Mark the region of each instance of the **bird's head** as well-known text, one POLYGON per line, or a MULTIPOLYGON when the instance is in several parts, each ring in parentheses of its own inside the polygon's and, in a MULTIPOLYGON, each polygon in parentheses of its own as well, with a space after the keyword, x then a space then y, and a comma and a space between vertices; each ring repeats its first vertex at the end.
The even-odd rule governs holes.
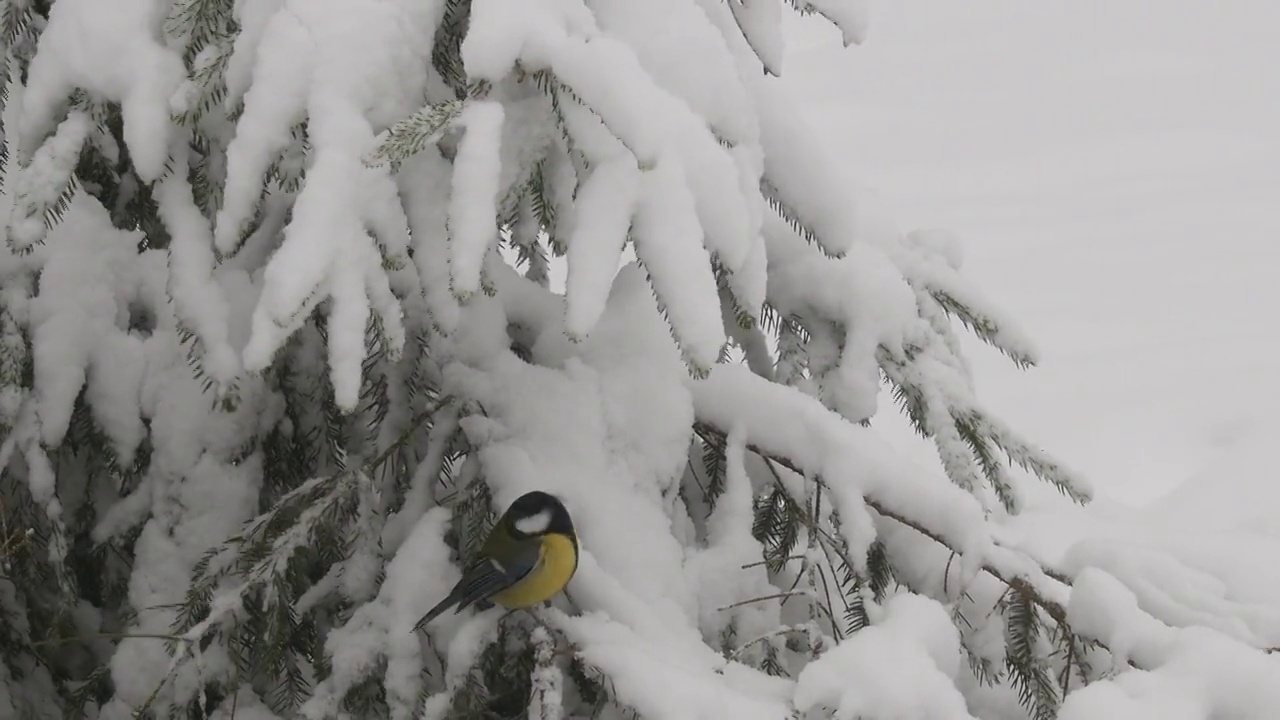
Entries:
POLYGON ((553 495, 542 491, 533 491, 523 495, 514 501, 506 513, 511 534, 516 537, 537 537, 553 533, 574 536, 574 531, 572 521, 567 510, 561 501, 553 495))

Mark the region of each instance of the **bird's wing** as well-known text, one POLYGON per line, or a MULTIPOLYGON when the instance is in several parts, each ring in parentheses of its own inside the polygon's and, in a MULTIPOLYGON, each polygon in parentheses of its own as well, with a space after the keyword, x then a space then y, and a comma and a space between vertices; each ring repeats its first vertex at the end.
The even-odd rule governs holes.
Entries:
POLYGON ((462 577, 447 596, 423 616, 415 626, 415 630, 420 629, 451 607, 458 612, 473 604, 483 610, 492 605, 486 599, 525 578, 536 567, 540 559, 540 548, 535 544, 531 547, 520 547, 503 553, 508 562, 501 563, 483 555, 465 569, 462 577))
POLYGON ((468 568, 453 594, 457 597, 457 610, 461 610, 478 601, 484 600, 520 581, 536 568, 541 556, 540 547, 535 543, 531 543, 512 552, 504 553, 505 557, 502 562, 490 557, 484 557, 468 568))
POLYGON ((536 568, 541 560, 541 544, 537 542, 518 543, 496 538, 492 535, 480 552, 480 557, 465 568, 462 576, 447 596, 425 614, 415 626, 415 630, 420 629, 437 617, 452 607, 458 612, 474 604, 483 611, 491 605, 488 598, 510 587, 524 578, 536 568), (501 556, 501 562, 492 558, 496 555, 501 556))

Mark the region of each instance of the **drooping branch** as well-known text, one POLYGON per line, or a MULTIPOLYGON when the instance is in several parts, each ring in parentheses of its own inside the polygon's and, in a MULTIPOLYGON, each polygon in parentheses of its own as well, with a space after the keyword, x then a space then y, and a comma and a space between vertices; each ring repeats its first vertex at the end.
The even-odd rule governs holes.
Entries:
MULTIPOLYGON (((1063 628, 1067 628, 1067 612, 1062 603, 1049 596, 1049 591, 1036 585, 1038 579, 1023 571, 1001 566, 993 562, 987 562, 980 569, 1038 607, 1063 628)), ((908 527, 954 553, 960 552, 943 537, 922 523, 891 509, 871 498, 863 498, 868 506, 878 514, 908 527)), ((756 445, 748 444, 747 448, 765 461, 785 468, 801 476, 816 478, 818 482, 825 482, 818 473, 811 471, 807 472, 793 459, 768 452, 756 445)), ((1070 580, 1056 571, 1037 566, 1043 578, 1069 586, 1070 580)), ((696 428, 699 435, 724 437, 726 433, 720 429, 700 422, 696 428)), ((996 545, 1002 550, 1011 554, 1017 551, 996 545)))
MULTIPOLYGON (((1052 588, 1042 587, 1043 579, 1070 586, 1070 579, 1061 574, 1037 564, 1035 573, 1010 567, 1011 562, 999 562, 989 559, 982 566, 982 571, 1022 596, 1026 598, 1062 626, 1066 626, 1066 607, 1052 597, 1052 588)), ((953 552, 959 552, 954 545, 925 525, 897 511, 888 509, 883 503, 868 497, 863 500, 880 515, 912 529, 953 552)), ((820 483, 827 482, 811 469, 808 473, 795 460, 769 452, 749 443, 748 449, 769 464, 775 464, 804 477, 815 478, 820 483)), ((701 420, 696 429, 700 437, 717 437, 722 442, 726 432, 701 420)), ((1004 555, 1021 557, 1021 553, 997 544, 997 548, 1004 555)))
MULTIPOLYGON (((1046 596, 1034 586, 1032 581, 1027 577, 1011 573, 989 564, 983 564, 982 570, 1015 592, 1027 597, 1056 621, 1066 624, 1066 610, 1061 603, 1046 596)), ((864 498, 867 505, 878 514, 908 527, 953 552, 960 552, 944 538, 924 525, 890 509, 870 498, 864 498)), ((750 450, 765 460, 775 463, 803 476, 805 472, 790 459, 770 454, 757 447, 748 445, 750 450)), ((1066 584, 1070 583, 1058 573, 1040 568, 1045 576, 1066 584)))

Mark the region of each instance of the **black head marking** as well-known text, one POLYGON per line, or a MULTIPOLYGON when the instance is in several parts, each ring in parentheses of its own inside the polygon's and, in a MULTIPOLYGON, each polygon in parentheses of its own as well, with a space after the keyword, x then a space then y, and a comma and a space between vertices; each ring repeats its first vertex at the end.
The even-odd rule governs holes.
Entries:
POLYGON ((532 491, 521 496, 511 504, 505 515, 509 530, 514 537, 526 537, 553 533, 564 534, 572 536, 574 532, 572 521, 567 510, 557 497, 543 491, 532 491), (520 529, 520 525, 525 524, 528 528, 530 523, 521 523, 521 519, 536 525, 540 528, 526 532, 520 529))

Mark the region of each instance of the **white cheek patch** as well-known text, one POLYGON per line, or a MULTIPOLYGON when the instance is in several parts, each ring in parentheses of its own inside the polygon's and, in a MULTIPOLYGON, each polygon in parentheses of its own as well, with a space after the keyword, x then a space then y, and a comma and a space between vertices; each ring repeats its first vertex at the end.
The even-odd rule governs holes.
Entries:
POLYGON ((535 535, 546 532, 549 527, 551 520, 551 512, 547 509, 534 515, 516 520, 514 524, 518 531, 527 535, 535 535))

